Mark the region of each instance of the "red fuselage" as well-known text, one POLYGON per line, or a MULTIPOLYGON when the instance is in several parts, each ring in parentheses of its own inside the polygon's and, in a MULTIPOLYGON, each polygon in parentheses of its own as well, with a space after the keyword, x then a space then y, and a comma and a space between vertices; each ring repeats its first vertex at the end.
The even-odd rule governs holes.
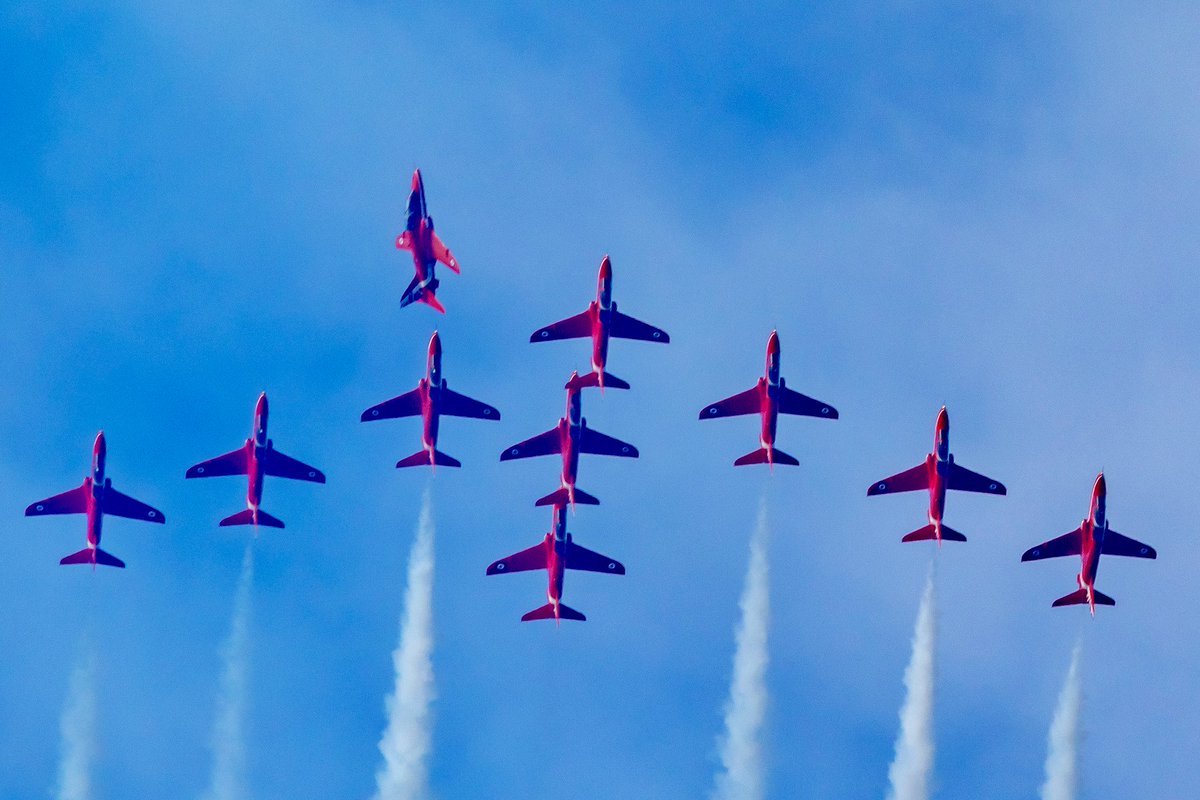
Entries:
POLYGON ((557 427, 560 435, 562 464, 561 475, 561 486, 567 490, 572 504, 574 503, 574 495, 579 457, 578 441, 584 424, 582 417, 580 389, 571 380, 567 384, 566 416, 560 419, 557 427))
POLYGON ((439 334, 435 331, 429 342, 427 360, 427 375, 418 384, 422 407, 423 426, 422 431, 422 445, 430 454, 432 464, 432 457, 436 449, 439 427, 439 414, 437 403, 440 394, 437 390, 442 386, 441 369, 442 349, 439 334))
POLYGON ((767 450, 769 457, 773 452, 777 429, 778 411, 778 396, 781 383, 780 378, 781 350, 778 335, 773 330, 768 342, 766 355, 765 376, 759 379, 758 387, 762 405, 761 410, 761 424, 760 445, 767 450))
POLYGON ((936 425, 933 451, 927 456, 926 463, 929 474, 929 505, 928 520, 934 527, 937 540, 941 542, 941 528, 945 510, 948 466, 950 462, 949 429, 948 414, 944 406, 939 413, 936 425))
POLYGON ((1081 568, 1077 581, 1080 588, 1086 590, 1089 605, 1094 616, 1095 610, 1094 585, 1102 552, 1104 535, 1107 530, 1106 513, 1106 483, 1102 472, 1094 484, 1088 518, 1082 521, 1080 526, 1081 534, 1080 550, 1081 568))
POLYGON ((414 268, 421 288, 428 286, 435 278, 436 257, 434 251, 433 222, 427 213, 423 183, 419 170, 413 174, 412 185, 407 210, 406 231, 397 238, 397 248, 411 250, 414 268))
POLYGON ((256 512, 261 504, 263 492, 263 472, 260 454, 268 445, 267 429, 269 408, 265 392, 259 396, 255 409, 252 436, 245 444, 247 473, 248 479, 247 502, 248 507, 256 512))
POLYGON ((107 485, 105 480, 106 442, 102 430, 97 436, 94 443, 92 469, 85 481, 87 526, 87 546, 94 551, 100 544, 102 533, 103 507, 104 491, 107 485))
POLYGON ((592 369, 602 381, 606 366, 612 311, 612 271, 610 259, 606 254, 602 261, 597 280, 597 298, 589 306, 588 312, 592 322, 592 338, 593 344, 592 369))

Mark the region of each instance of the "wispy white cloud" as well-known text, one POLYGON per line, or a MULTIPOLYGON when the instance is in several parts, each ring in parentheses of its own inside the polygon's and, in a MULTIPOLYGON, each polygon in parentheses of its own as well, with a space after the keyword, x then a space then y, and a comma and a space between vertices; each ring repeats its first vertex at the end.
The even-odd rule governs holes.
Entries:
POLYGON ((246 748, 244 725, 246 708, 249 661, 251 609, 254 568, 253 540, 245 548, 235 600, 229 636, 222 649, 222 668, 213 733, 213 762, 209 788, 205 794, 206 800, 240 800, 247 796, 245 772, 246 748))
POLYGON ((717 776, 713 800, 761 800, 766 792, 761 737, 768 699, 765 677, 768 663, 769 577, 767 550, 769 531, 766 494, 761 497, 756 528, 750 542, 750 558, 740 605, 742 615, 737 630, 730 695, 725 710, 725 730, 720 743, 721 772, 717 776))
POLYGON ((68 695, 60 721, 61 748, 57 793, 58 800, 89 800, 92 796, 92 770, 96 752, 96 722, 95 657, 90 648, 86 648, 72 674, 68 695))
POLYGON ((416 537, 409 559, 405 605, 399 643, 393 654, 395 680, 393 692, 387 699, 388 724, 378 746, 385 761, 376 775, 376 800, 416 800, 428 796, 428 769, 426 761, 431 748, 432 704, 435 694, 432 660, 433 634, 432 601, 434 566, 434 525, 430 492, 428 487, 424 493, 416 537))
POLYGON ((895 755, 889 770, 890 789, 888 795, 889 800, 927 800, 934 761, 935 747, 933 734, 935 645, 936 633, 934 577, 931 569, 922 597, 913 634, 911 659, 905 673, 906 698, 900 712, 900 729, 895 746, 895 755))
POLYGON ((1077 796, 1078 778, 1078 752, 1082 695, 1080 676, 1081 642, 1077 640, 1072 652, 1071 662, 1059 698, 1049 733, 1048 752, 1045 764, 1046 779, 1041 789, 1041 800, 1073 800, 1077 796))

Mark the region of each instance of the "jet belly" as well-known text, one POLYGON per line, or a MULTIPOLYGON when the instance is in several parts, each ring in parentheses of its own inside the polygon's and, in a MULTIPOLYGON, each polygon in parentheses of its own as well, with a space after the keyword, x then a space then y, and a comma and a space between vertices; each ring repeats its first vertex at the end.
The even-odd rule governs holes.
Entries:
POLYGON ((609 325, 611 317, 611 311, 596 308, 593 303, 593 348, 592 363, 593 371, 601 375, 606 369, 607 354, 609 342, 609 325))
POLYGON ((945 472, 948 468, 948 463, 931 458, 926 463, 931 470, 929 491, 930 497, 929 522, 940 524, 944 517, 947 489, 945 472))
POLYGON ((564 572, 564 565, 560 550, 562 543, 554 541, 547 543, 548 551, 548 585, 547 592, 548 600, 556 606, 561 602, 564 572))
POLYGON ((423 382, 422 391, 423 421, 422 442, 425 448, 432 454, 436 448, 439 430, 440 416, 438 412, 436 397, 428 382, 423 382))
POLYGON ((562 474, 562 479, 564 487, 573 487, 576 481, 579 458, 578 440, 580 427, 572 426, 562 431, 562 457, 563 461, 562 474))
POLYGON ((767 385, 764 392, 764 406, 762 412, 762 428, 760 438, 761 445, 769 450, 773 448, 777 429, 778 407, 775 394, 772 390, 774 387, 767 385))
POLYGON ((87 511, 87 543, 90 548, 97 549, 101 540, 103 515, 101 499, 95 495, 95 483, 88 492, 87 511))
POLYGON ((247 472, 249 477, 247 498, 248 508, 257 509, 261 503, 263 491, 263 474, 260 456, 264 448, 257 446, 250 447, 247 472))

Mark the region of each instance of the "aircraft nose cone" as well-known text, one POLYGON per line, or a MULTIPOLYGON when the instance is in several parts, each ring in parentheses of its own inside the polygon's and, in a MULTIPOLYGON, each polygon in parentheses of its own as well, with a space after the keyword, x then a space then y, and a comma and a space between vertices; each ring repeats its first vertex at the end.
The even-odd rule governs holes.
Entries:
POLYGON ((600 267, 599 276, 601 280, 606 280, 610 279, 612 274, 611 261, 609 255, 606 254, 603 258, 600 267))
POLYGON ((777 356, 780 351, 780 343, 778 334, 776 330, 773 330, 769 338, 768 345, 768 351, 772 354, 777 356))
POLYGON ((1106 494, 1106 481, 1103 473, 1101 472, 1097 478, 1094 487, 1094 495, 1098 496, 1102 496, 1106 494))
POLYGON ((264 390, 260 395, 256 403, 256 412, 260 414, 266 410, 268 406, 268 401, 266 392, 264 390))
POLYGON ((422 177, 419 169, 415 169, 413 175, 411 189, 413 191, 420 191, 422 184, 422 177))
POLYGON ((944 429, 948 428, 948 413, 946 408, 944 405, 939 412, 937 420, 937 427, 940 429, 944 429))
POLYGON ((435 330, 432 335, 429 344, 429 352, 432 354, 441 354, 441 348, 439 331, 435 330))

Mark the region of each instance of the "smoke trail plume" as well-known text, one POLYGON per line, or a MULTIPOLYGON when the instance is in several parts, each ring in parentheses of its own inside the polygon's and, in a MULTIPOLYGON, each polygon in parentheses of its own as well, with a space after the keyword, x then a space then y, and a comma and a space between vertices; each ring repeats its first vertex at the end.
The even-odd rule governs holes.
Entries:
POLYGON ((218 691, 216 715, 213 731, 213 762, 209 788, 205 795, 206 800, 240 800, 246 797, 245 774, 246 748, 244 732, 244 724, 249 666, 249 634, 254 565, 253 541, 245 549, 238 586, 236 592, 229 636, 222 648, 222 672, 218 691))
POLYGON ((913 634, 911 659, 905 673, 906 698, 900 712, 900 729, 895 746, 895 755, 889 770, 890 789, 888 795, 889 800, 926 800, 929 795, 929 784, 934 761, 933 719, 934 701, 935 602, 933 574, 931 570, 924 590, 913 634))
POLYGON ((765 677, 768 662, 769 582, 767 546, 769 530, 765 494, 761 499, 756 529, 750 543, 750 558, 740 603, 742 615, 736 634, 736 645, 730 694, 725 710, 725 731, 720 743, 722 770, 716 778, 713 800, 762 800, 765 789, 761 736, 768 698, 765 677))
POLYGON ((91 774, 96 748, 95 724, 96 716, 95 685, 95 658, 88 648, 77 664, 71 677, 68 696, 60 722, 62 752, 59 766, 57 796, 61 800, 88 800, 92 797, 91 774))
POLYGON ((1046 779, 1041 789, 1041 800, 1074 800, 1077 794, 1078 774, 1077 770, 1080 717, 1082 695, 1079 671, 1081 645, 1078 640, 1074 647, 1067 676, 1059 696, 1049 734, 1048 751, 1045 765, 1046 779))
POLYGON ((428 487, 424 493, 416 537, 409 558, 404 616, 402 621, 399 644, 393 653, 395 680, 393 691, 386 701, 388 723, 378 746, 385 761, 376 775, 376 800, 420 800, 428 795, 427 757, 431 748, 431 704, 435 694, 432 660, 433 633, 432 602, 434 564, 432 503, 428 487))

